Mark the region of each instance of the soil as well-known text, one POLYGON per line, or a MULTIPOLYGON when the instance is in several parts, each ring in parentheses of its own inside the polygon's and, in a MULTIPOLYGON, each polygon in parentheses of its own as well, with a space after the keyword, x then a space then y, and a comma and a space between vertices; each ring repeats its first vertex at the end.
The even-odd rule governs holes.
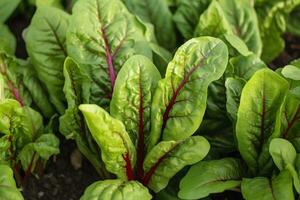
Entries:
POLYGON ((70 157, 72 153, 76 148, 76 144, 72 141, 67 141, 61 138, 61 147, 60 145, 61 153, 57 156, 49 160, 43 176, 39 179, 33 176, 29 178, 27 183, 26 188, 23 193, 25 200, 78 200, 82 195, 86 187, 92 183, 98 180, 98 175, 94 169, 87 160, 83 159, 81 168, 77 170, 73 167, 70 161, 70 157))
MULTIPOLYGON (((74 141, 66 141, 63 137, 59 136, 61 140, 61 153, 48 161, 44 174, 41 178, 38 178, 33 176, 29 177, 26 188, 23 192, 25 200, 78 200, 83 193, 86 187, 92 183, 98 180, 98 176, 96 172, 89 162, 83 158, 81 168, 76 171, 70 161, 70 157, 72 153, 76 148, 74 141)), ((300 58, 300 39, 287 34, 284 37, 286 41, 286 47, 284 52, 269 65, 273 68, 282 67, 289 63, 292 59, 300 58)), ((8 24, 12 32, 16 35, 17 41, 17 47, 16 56, 20 58, 27 58, 27 54, 25 48, 25 44, 22 37, 22 31, 29 25, 31 16, 26 16, 22 15, 20 16, 15 16, 8 21, 8 24)), ((239 193, 226 192, 234 199, 238 199, 241 198, 239 193)), ((216 195, 215 199, 222 199, 220 196, 216 195)))

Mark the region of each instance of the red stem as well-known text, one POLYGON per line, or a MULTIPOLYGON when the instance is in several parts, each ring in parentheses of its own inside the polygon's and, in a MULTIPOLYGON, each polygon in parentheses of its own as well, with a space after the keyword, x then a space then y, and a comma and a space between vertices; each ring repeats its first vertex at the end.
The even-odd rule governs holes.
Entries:
POLYGON ((25 174, 22 181, 22 185, 24 186, 25 185, 30 174, 32 170, 33 164, 36 154, 36 152, 34 152, 32 157, 30 161, 30 163, 26 171, 25 170, 25 174))
POLYGON ((128 181, 133 180, 134 178, 134 176, 132 168, 130 159, 129 154, 129 153, 124 154, 126 155, 122 155, 123 158, 126 164, 125 169, 126 167, 126 173, 128 181))
POLYGON ((139 94, 140 92, 139 101, 139 134, 138 141, 137 160, 137 176, 138 180, 141 180, 143 178, 144 172, 143 168, 144 156, 145 151, 144 148, 144 136, 143 117, 143 100, 142 93, 141 80, 141 76, 139 79, 139 94))

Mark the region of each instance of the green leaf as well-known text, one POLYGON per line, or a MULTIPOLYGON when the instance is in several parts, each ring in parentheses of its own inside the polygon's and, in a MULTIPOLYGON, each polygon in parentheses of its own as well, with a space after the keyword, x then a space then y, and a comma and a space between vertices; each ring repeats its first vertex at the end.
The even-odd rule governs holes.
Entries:
POLYGON ((229 23, 231 27, 233 33, 244 41, 248 47, 250 51, 251 51, 260 57, 262 50, 262 43, 259 30, 257 17, 254 9, 248 0, 219 0, 219 4, 224 12, 225 17, 229 23))
POLYGON ((258 200, 262 198, 262 196, 264 200, 273 200, 280 199, 289 200, 293 200, 295 199, 293 191, 292 181, 292 177, 288 171, 284 170, 277 176, 270 179, 268 178, 262 177, 258 177, 251 179, 246 178, 242 180, 241 188, 244 199, 249 200, 258 200))
POLYGON ((50 100, 55 106, 57 110, 61 115, 64 111, 65 107, 65 100, 64 95, 62 90, 64 82, 63 71, 63 65, 64 61, 67 56, 66 45, 66 32, 68 25, 68 21, 69 15, 61 10, 57 8, 45 6, 40 6, 37 10, 33 17, 30 25, 25 35, 26 47, 35 69, 36 69, 38 77, 45 86, 50 96, 50 100))
POLYGON ((287 31, 292 34, 295 35, 300 36, 300 6, 297 6, 287 17, 287 31))
POLYGON ((148 43, 151 34, 145 25, 128 11, 121 1, 117 0, 79 0, 74 6, 67 37, 67 41, 68 53, 75 61, 79 63, 80 68, 87 72, 92 81, 91 90, 90 102, 107 108, 111 99, 117 74, 127 59, 136 54, 140 54, 152 58, 152 53, 148 43))
POLYGON ((271 141, 270 145, 269 150, 274 162, 276 165, 280 170, 287 169, 290 173, 293 178, 294 182, 294 185, 298 193, 300 193, 300 180, 296 170, 295 167, 297 154, 295 149, 292 144, 288 141, 284 139, 278 138, 276 138, 271 141))
POLYGON ((240 99, 244 85, 246 84, 246 81, 244 79, 238 78, 227 78, 225 83, 226 91, 226 109, 228 114, 233 122, 236 122, 237 118, 237 114, 240 103, 240 99))
MULTIPOLYGON (((14 54, 16 49, 16 39, 7 26, 3 24, 0 24, 0 50, 2 50, 9 54, 14 54)), ((1 19, 1 15, 0 13, 0 17, 1 19)), ((0 12, 1 14, 1 9, 0 12)))
POLYGON ((122 0, 127 7, 130 12, 138 16, 145 22, 153 24, 158 42, 160 44, 167 49, 172 50, 176 47, 176 37, 174 25, 172 19, 172 14, 168 6, 166 1, 158 0, 143 1, 137 0, 122 0))
POLYGON ((246 47, 244 47, 242 42, 239 42, 239 39, 243 40, 246 44, 249 49, 253 52, 259 56, 262 50, 262 44, 259 32, 257 17, 253 7, 245 0, 222 0, 218 1, 213 1, 208 8, 200 17, 200 19, 195 31, 196 36, 206 35, 216 37, 220 37, 229 42, 231 46, 245 55, 248 51, 246 47), (238 38, 234 38, 235 35, 238 38))
POLYGON ((224 158, 219 160, 202 161, 191 167, 187 174, 182 180, 180 186, 179 197, 185 199, 198 199, 206 197, 211 194, 216 193, 220 193, 237 187, 240 185, 242 177, 242 166, 241 161, 233 158, 224 158))
POLYGON ((127 173, 131 173, 136 160, 136 153, 135 148, 125 128, 124 124, 120 121, 111 117, 105 110, 98 106, 94 105, 83 104, 79 106, 79 108, 83 114, 86 122, 93 137, 101 149, 101 154, 107 170, 117 175, 117 177, 124 180, 133 178, 127 173))
POLYGON ((229 61, 230 65, 232 65, 234 69, 234 72, 235 76, 242 78, 248 81, 253 75, 255 72, 261 69, 267 68, 267 66, 258 56, 254 54, 251 54, 247 56, 242 56, 242 55, 234 57, 232 57, 229 61))
POLYGON ((269 150, 274 162, 279 169, 281 170, 285 168, 288 164, 294 165, 294 164, 296 157, 296 151, 292 144, 288 141, 284 139, 278 138, 276 138, 272 140, 270 144, 269 150))
POLYGON ((96 200, 100 199, 111 200, 138 200, 136 199, 148 200, 152 199, 152 197, 147 188, 145 187, 140 183, 136 181, 133 181, 125 182, 121 180, 106 180, 104 181, 99 181, 94 183, 87 188, 84 193, 80 200, 96 200))
POLYGON ((274 72, 269 69, 261 69, 255 73, 252 77, 246 84, 242 92, 239 109, 238 108, 236 131, 239 150, 241 155, 248 165, 250 171, 252 175, 259 174, 263 175, 269 173, 273 164, 268 151, 270 140, 280 136, 280 126, 281 108, 288 90, 288 83, 282 78, 274 72))
POLYGON ((14 180, 13 171, 8 166, 0 164, 0 199, 7 200, 22 200, 24 199, 21 194, 21 193, 18 189, 14 180))
POLYGON ((24 111, 18 102, 14 100, 13 100, 8 99, 1 102, 0 103, 0 132, 3 134, 8 135, 12 135, 16 148, 20 148, 24 146, 26 144, 32 141, 33 134, 32 125, 30 118, 27 117, 24 111))
POLYGON ((178 29, 185 39, 189 39, 193 37, 195 28, 198 23, 200 15, 205 11, 211 2, 211 0, 177 0, 176 2, 177 8, 175 13, 173 17, 173 19, 178 29))
POLYGON ((300 68, 297 67, 292 65, 288 65, 284 67, 281 72, 284 77, 297 81, 300 81, 300 68))
POLYGON ((204 137, 200 136, 194 136, 186 139, 182 141, 164 141, 157 144, 147 155, 144 162, 144 169, 146 174, 143 180, 144 184, 149 186, 153 191, 158 192, 167 186, 170 179, 178 172, 187 165, 191 165, 196 163, 203 159, 207 154, 209 152, 210 146, 208 142, 204 137))
POLYGON ((193 38, 187 42, 178 49, 173 59, 168 66, 165 78, 158 82, 158 86, 154 94, 151 113, 151 132, 148 150, 162 139, 165 140, 179 140, 187 138, 195 132, 202 120, 206 106, 207 92, 208 85, 212 82, 220 78, 224 72, 227 64, 228 54, 226 45, 219 39, 208 37, 193 38))
POLYGON ((10 16, 16 8, 21 1, 22 0, 1 0, 0 5, 0 23, 2 23, 6 21, 10 16))
POLYGON ((148 140, 150 129, 150 123, 151 105, 154 91, 156 87, 158 82, 161 78, 159 72, 149 59, 143 56, 137 55, 127 60, 120 71, 116 82, 112 99, 110 106, 110 112, 113 117, 123 122, 134 144, 137 145, 138 138, 145 137, 145 141, 149 141, 148 140))
POLYGON ((256 9, 260 23, 259 23, 263 45, 262 58, 266 63, 271 62, 275 58, 283 51, 285 46, 285 42, 282 37, 282 35, 286 30, 286 17, 296 6, 300 4, 300 0, 287 0, 283 1, 275 1, 265 2, 261 5, 257 4, 256 9))

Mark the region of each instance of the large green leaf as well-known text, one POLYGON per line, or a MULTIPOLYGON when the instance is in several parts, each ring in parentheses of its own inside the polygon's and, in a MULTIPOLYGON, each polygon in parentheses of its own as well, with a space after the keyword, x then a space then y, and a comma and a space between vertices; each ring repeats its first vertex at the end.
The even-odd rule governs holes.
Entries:
POLYGON ((33 17, 30 25, 25 35, 26 47, 29 54, 31 58, 40 80, 46 87, 50 96, 50 101, 53 103, 61 115, 64 111, 65 107, 65 100, 64 95, 62 90, 64 82, 63 71, 63 65, 64 61, 67 56, 66 45, 66 32, 68 25, 68 21, 69 15, 63 11, 57 8, 45 6, 40 6, 37 10, 33 17))
POLYGON ((123 122, 137 150, 137 167, 137 175, 142 177, 143 171, 143 167, 142 169, 145 151, 145 145, 149 139, 151 115, 151 105, 154 91, 161 77, 159 72, 149 59, 139 54, 128 59, 123 66, 119 73, 119 75, 116 80, 114 91, 110 107, 111 116, 123 122))
POLYGON ((242 193, 245 200, 262 200, 260 199, 267 200, 284 200, 293 200, 295 199, 293 191, 292 180, 292 178, 289 172, 285 170, 286 171, 279 172, 281 173, 277 176, 272 178, 258 177, 251 179, 243 179, 241 186, 242 193))
POLYGON ((123 0, 129 11, 135 14, 140 17, 143 21, 154 24, 155 34, 157 39, 159 44, 160 44, 167 49, 172 50, 176 47, 176 34, 172 18, 172 14, 168 6, 166 1, 162 0, 148 0, 144 1, 136 0, 123 0))
POLYGON ((286 81, 274 72, 269 69, 261 69, 255 73, 251 79, 247 82, 242 92, 239 109, 238 108, 236 131, 239 150, 243 158, 246 162, 252 174, 268 174, 271 167, 272 167, 273 163, 268 151, 270 140, 280 136, 280 126, 281 108, 288 90, 288 82, 286 81))
POLYGON ((178 0, 176 1, 177 9, 173 18, 176 25, 182 35, 183 35, 185 39, 189 39, 193 37, 195 28, 198 23, 200 15, 206 10, 209 5, 211 1, 212 0, 178 0))
POLYGON ((292 34, 295 35, 300 36, 300 6, 297 6, 287 17, 287 31, 292 34))
POLYGON ((79 108, 83 114, 86 122, 92 135, 97 143, 101 149, 101 155, 107 169, 118 176, 118 178, 125 180, 129 180, 133 179, 132 171, 135 164, 136 158, 136 152, 135 147, 132 142, 125 128, 124 124, 120 121, 111 117, 104 109, 96 105, 88 104, 83 104, 79 106, 79 108))
POLYGON ((151 132, 148 150, 162 139, 165 140, 178 140, 186 138, 194 133, 197 129, 202 120, 206 106, 207 92, 208 85, 212 82, 220 78, 224 72, 227 64, 228 54, 227 47, 221 40, 210 37, 202 37, 192 39, 187 42, 178 49, 173 60, 169 63, 165 77, 159 83, 154 95, 153 100, 151 114, 151 132))
POLYGON ((21 1, 22 0, 1 0, 0 3, 0 23, 2 23, 6 21, 10 16, 16 8, 21 1))
POLYGON ((198 162, 204 158, 207 154, 209 152, 210 146, 208 142, 204 137, 200 136, 194 136, 186 139, 182 141, 164 141, 157 144, 147 155, 144 164, 144 169, 146 173, 142 182, 156 192, 158 192, 167 186, 170 179, 185 166, 194 164, 198 162))
POLYGON ((104 181, 99 181, 94 183, 87 188, 84 193, 80 200, 101 200, 99 199, 108 200, 137 200, 139 199, 144 200, 148 200, 152 199, 152 197, 147 188, 145 187, 140 183, 136 181, 125 182, 121 180, 106 180, 104 181))
MULTIPOLYGON (((0 24, 0 50, 2 50, 9 54, 14 54, 16 49, 16 39, 7 26, 3 24, 0 24)), ((1 10, 0 12, 1 14, 1 10)))
POLYGON ((18 189, 14 180, 13 171, 8 166, 0 164, 0 199, 5 200, 22 200, 24 199, 21 194, 21 193, 18 189))
POLYGON ((68 54, 79 63, 80 67, 87 72, 92 81, 91 90, 90 103, 94 103, 107 108, 111 99, 117 74, 127 59, 133 55, 138 54, 142 54, 152 59, 152 53, 147 40, 151 37, 151 34, 146 26, 139 20, 129 12, 120 0, 79 0, 74 6, 67 37, 68 54))
POLYGON ((198 199, 206 197, 213 193, 220 193, 226 190, 233 189, 239 186, 241 182, 243 166, 242 167, 241 161, 233 158, 226 158, 218 160, 202 161, 195 165, 191 167, 187 174, 182 180, 180 184, 180 190, 178 196, 184 199, 198 199))

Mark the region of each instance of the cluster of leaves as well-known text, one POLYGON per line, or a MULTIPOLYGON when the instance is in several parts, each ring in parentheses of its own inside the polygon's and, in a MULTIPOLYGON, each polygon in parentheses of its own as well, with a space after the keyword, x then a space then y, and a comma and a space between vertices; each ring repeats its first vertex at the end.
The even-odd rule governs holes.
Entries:
MULTIPOLYGON (((284 48, 283 33, 288 32, 300 36, 299 0, 147 0, 81 0, 68 2, 57 0, 38 0, 34 1, 6 0, 0 3, 0 23, 4 22, 18 5, 18 12, 22 12, 22 5, 33 5, 37 7, 29 27, 23 33, 29 58, 25 60, 14 58, 16 43, 6 24, 0 26, 0 162, 12 167, 16 178, 22 180, 21 168, 26 177, 53 155, 59 153, 59 142, 53 133, 53 125, 59 114, 59 130, 66 138, 75 140, 80 151, 93 165, 102 179, 87 188, 82 199, 165 199, 209 199, 226 190, 241 192, 244 199, 293 199, 300 194, 300 131, 300 61, 296 60, 275 72, 268 68, 266 64, 273 60, 284 48)), ((11 171, 4 169, 5 173, 11 176, 11 171)), ((0 198, 2 184, 0 180, 0 198)))

